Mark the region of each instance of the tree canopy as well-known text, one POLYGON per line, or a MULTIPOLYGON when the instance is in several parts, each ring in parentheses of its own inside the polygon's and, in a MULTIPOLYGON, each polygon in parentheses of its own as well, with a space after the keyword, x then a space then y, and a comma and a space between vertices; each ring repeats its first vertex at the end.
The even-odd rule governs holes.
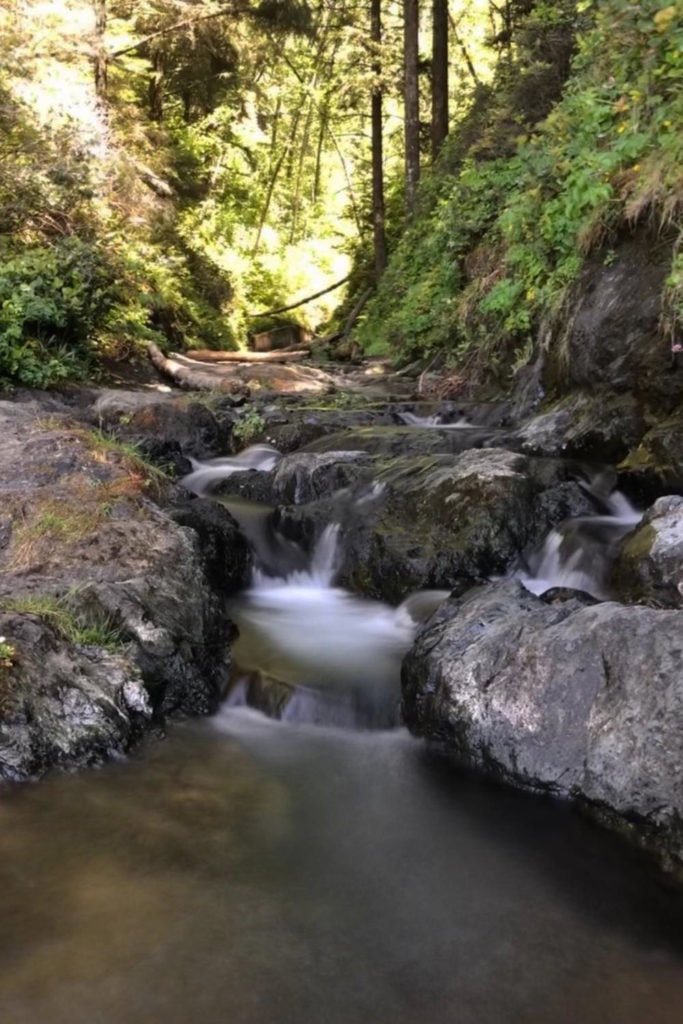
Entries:
MULTIPOLYGON (((252 315, 283 307, 308 328, 322 332, 345 322, 361 296, 377 289, 356 330, 365 349, 407 355, 439 349, 465 361, 483 350, 490 335, 520 358, 544 308, 555 301, 591 247, 602 244, 618 220, 655 207, 677 224, 681 5, 649 0, 637 6, 622 0, 447 0, 32 0, 7 0, 0 16, 0 379, 41 386, 87 371, 102 355, 125 358, 151 340, 163 347, 238 347, 273 320, 252 315), (344 291, 327 290, 332 283, 349 278, 344 291)), ((672 270, 671 301, 677 302, 678 263, 672 270)))

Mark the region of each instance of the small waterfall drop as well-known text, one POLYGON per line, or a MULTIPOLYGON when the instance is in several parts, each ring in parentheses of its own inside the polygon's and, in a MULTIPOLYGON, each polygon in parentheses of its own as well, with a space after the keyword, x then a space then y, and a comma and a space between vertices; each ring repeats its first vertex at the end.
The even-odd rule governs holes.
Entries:
POLYGON ((280 453, 270 445, 261 444, 248 447, 237 455, 220 457, 202 461, 191 458, 192 472, 181 479, 179 483, 189 491, 199 496, 203 496, 211 492, 215 486, 236 472, 253 469, 267 472, 274 468, 281 457, 280 453))
POLYGON ((447 429, 472 429, 475 425, 468 421, 466 417, 462 417, 455 422, 444 422, 441 413, 423 417, 409 411, 401 411, 396 414, 403 423, 405 425, 430 428, 447 429))
MULTIPOLYGON (((331 523, 323 530, 306 567, 274 576, 256 568, 251 587, 232 604, 231 613, 241 634, 233 649, 235 661, 245 673, 260 673, 258 688, 263 688, 263 676, 292 688, 290 698, 279 713, 283 719, 330 725, 381 728, 399 725, 400 665, 413 640, 418 623, 432 613, 449 592, 433 591, 413 595, 397 608, 356 596, 333 583, 339 561, 340 525, 331 523)), ((233 702, 248 701, 249 686, 242 680, 242 687, 233 692, 233 702)))
MULTIPOLYGON (((521 581, 528 590, 538 595, 554 588, 567 588, 587 593, 600 600, 609 599, 609 571, 620 540, 637 525, 642 516, 623 493, 615 489, 607 494, 596 492, 594 497, 604 509, 604 514, 577 517, 568 520, 555 529, 551 530, 541 548, 526 559, 526 566, 514 571, 513 576, 521 581)), ((591 493, 590 485, 586 485, 587 492, 591 493)))

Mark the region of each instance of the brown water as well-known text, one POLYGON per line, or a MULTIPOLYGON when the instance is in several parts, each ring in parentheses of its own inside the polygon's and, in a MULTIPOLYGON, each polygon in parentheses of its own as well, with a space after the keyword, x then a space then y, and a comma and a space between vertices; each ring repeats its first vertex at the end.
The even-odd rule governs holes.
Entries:
POLYGON ((210 723, 176 728, 168 741, 150 746, 135 759, 103 770, 0 791, 0 1022, 8 1024, 424 1024, 675 1024, 683 1018, 683 907, 620 841, 594 828, 563 807, 473 782, 432 760, 405 733, 352 733, 269 722, 254 712, 232 708, 210 723))

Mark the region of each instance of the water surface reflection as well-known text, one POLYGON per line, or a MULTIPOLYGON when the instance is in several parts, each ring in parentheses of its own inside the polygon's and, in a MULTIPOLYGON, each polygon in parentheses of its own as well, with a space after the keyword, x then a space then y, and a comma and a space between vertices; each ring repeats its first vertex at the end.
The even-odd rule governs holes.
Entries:
POLYGON ((679 1021, 683 965, 683 914, 679 898, 659 888, 619 841, 594 829, 563 808, 469 781, 425 759, 423 749, 402 733, 357 733, 281 725, 245 709, 227 709, 212 722, 178 728, 166 743, 151 746, 134 761, 100 771, 2 791, 0 811, 0 1019, 5 1024, 133 1024, 197 1022, 387 1024, 578 1024, 672 1024, 679 1021))

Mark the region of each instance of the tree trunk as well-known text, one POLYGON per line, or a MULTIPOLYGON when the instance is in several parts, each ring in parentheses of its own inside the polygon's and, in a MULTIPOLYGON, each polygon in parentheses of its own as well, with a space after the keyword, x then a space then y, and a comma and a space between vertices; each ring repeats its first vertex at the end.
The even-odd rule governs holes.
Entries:
POLYGON ((418 52, 419 18, 419 0, 403 0, 404 18, 404 107, 405 129, 405 200, 407 213, 411 214, 414 210, 420 170, 419 115, 418 52))
POLYGON ((378 283, 383 274, 387 263, 385 220, 383 158, 383 122, 380 50, 382 39, 381 0, 371 0, 371 38, 373 46, 373 68, 374 80, 371 101, 372 159, 372 198, 375 274, 378 283))
POLYGON ((433 0, 432 37, 432 111, 431 134, 432 160, 435 160, 448 133, 448 0, 433 0))
POLYGON ((108 57, 104 39, 107 22, 107 0, 92 0, 95 23, 94 28, 95 34, 93 63, 96 95, 101 99, 106 99, 107 87, 108 57))

